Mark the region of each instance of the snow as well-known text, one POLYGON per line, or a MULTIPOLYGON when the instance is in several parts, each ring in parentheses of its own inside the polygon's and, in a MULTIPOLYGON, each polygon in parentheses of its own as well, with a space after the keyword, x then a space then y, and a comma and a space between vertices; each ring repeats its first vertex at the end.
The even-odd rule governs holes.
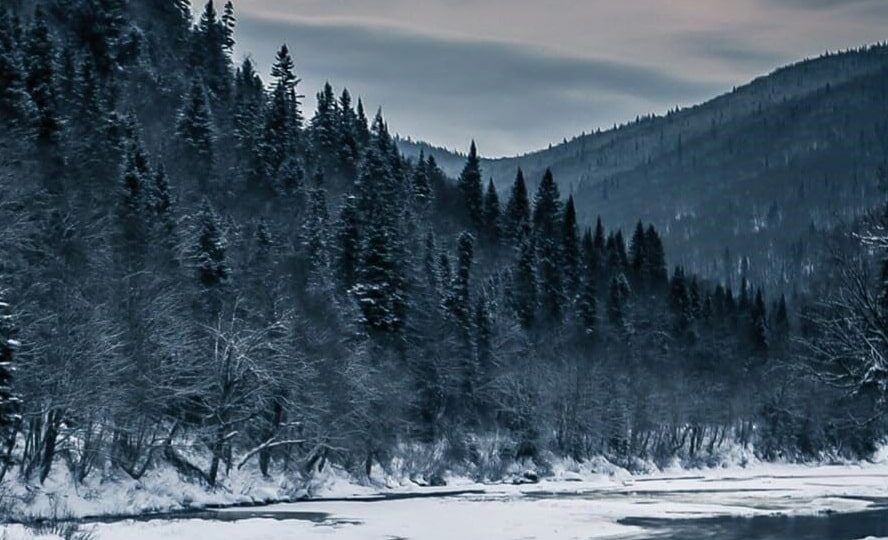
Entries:
MULTIPOLYGON (((465 483, 458 488, 483 491, 452 496, 373 501, 316 501, 270 505, 261 508, 262 519, 242 513, 243 509, 220 510, 220 515, 237 521, 220 521, 201 519, 137 522, 130 521, 86 526, 96 540, 186 539, 207 538, 282 540, 296 538, 308 540, 333 538, 345 540, 399 538, 430 540, 473 540, 630 538, 643 532, 639 528, 618 523, 624 517, 693 518, 716 516, 808 515, 825 512, 848 512, 864 510, 871 506, 866 497, 884 497, 888 491, 888 464, 813 466, 756 463, 752 466, 702 470, 672 470, 632 477, 616 468, 603 474, 572 465, 557 467, 553 478, 536 484, 513 485, 465 483), (314 513, 298 516, 292 513, 314 513)), ((328 495, 366 495, 374 490, 335 481, 326 484, 328 495)), ((384 490, 390 494, 445 492, 455 490, 453 485, 441 488, 405 486, 384 490)), ((0 535, 7 540, 33 539, 21 526, 8 526, 0 535)))

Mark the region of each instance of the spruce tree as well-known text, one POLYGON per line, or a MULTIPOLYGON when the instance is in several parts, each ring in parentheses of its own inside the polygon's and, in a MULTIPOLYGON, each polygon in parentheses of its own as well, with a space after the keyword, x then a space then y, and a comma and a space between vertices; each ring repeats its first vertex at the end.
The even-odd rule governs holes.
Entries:
POLYGON ((566 204, 562 221, 563 230, 561 252, 564 271, 566 292, 569 299, 573 299, 580 291, 581 279, 581 269, 582 265, 580 247, 580 236, 573 196, 570 195, 566 204))
POLYGON ((477 154, 476 144, 472 140, 466 163, 458 180, 458 185, 463 201, 464 208, 469 221, 476 229, 480 230, 483 224, 483 197, 482 178, 480 166, 480 160, 477 154))
POLYGON ((668 280, 668 273, 666 269, 666 262, 665 253, 662 242, 659 235, 651 223, 645 232, 646 258, 646 269, 645 273, 650 285, 656 288, 664 288, 668 280))
POLYGON ((207 87, 213 97, 220 99, 227 99, 230 93, 231 61, 231 54, 233 43, 232 37, 235 21, 233 11, 233 6, 226 5, 225 15, 221 19, 215 8, 213 0, 208 0, 198 22, 195 34, 196 41, 193 53, 194 60, 198 63, 195 67, 200 68, 207 87))
POLYGON ((427 165, 425 161, 424 155, 421 150, 421 153, 412 175, 412 190, 413 198, 418 207, 422 209, 426 209, 431 201, 432 194, 428 174, 427 165))
POLYGON ((494 184, 492 179, 490 179, 487 188, 484 199, 483 212, 483 230, 484 236, 491 245, 496 245, 499 240, 501 228, 501 212, 499 198, 494 184))
POLYGON ((227 248, 227 240, 218 216, 209 201, 205 199, 197 218, 197 240, 193 254, 198 279, 202 286, 207 290, 215 289, 227 283, 230 275, 226 252, 227 248))
POLYGON ((403 250, 394 182, 388 159, 379 150, 380 142, 374 141, 365 155, 356 187, 358 194, 358 215, 363 228, 362 252, 356 283, 351 290, 363 314, 364 322, 371 334, 381 338, 389 338, 400 334, 405 325, 407 304, 403 266, 403 250))
POLYGON ((767 353, 769 346, 768 337, 767 314, 762 290, 759 288, 756 292, 751 308, 750 317, 750 336, 753 347, 756 352, 762 354, 767 353))
POLYGON ((561 322, 564 301, 563 266, 561 247, 559 239, 562 228, 561 212, 558 189, 551 172, 548 168, 534 198, 534 240, 536 244, 541 312, 544 322, 554 324, 561 322))
POLYGON ((646 275, 649 268, 649 262, 647 250, 648 246, 647 237, 642 223, 639 219, 630 242, 629 254, 631 275, 637 287, 641 285, 647 286, 650 280, 648 275, 646 275))
POLYGON ((466 340, 470 334, 471 326, 470 277, 474 254, 474 238, 469 232, 462 232, 458 238, 457 245, 457 263, 456 272, 451 287, 449 303, 451 313, 466 340))
POLYGON ((314 150, 324 157, 325 164, 329 167, 335 167, 338 163, 338 154, 340 142, 339 129, 339 123, 340 113, 338 109, 338 104, 331 85, 327 81, 322 91, 317 94, 317 108, 314 116, 311 121, 312 142, 314 150))
POLYGON ((214 160, 214 130, 203 84, 198 78, 194 78, 191 83, 189 91, 185 97, 183 105, 179 113, 176 126, 176 133, 182 147, 189 174, 198 179, 202 188, 206 188, 208 179, 211 174, 214 160))
POLYGON ((530 234, 524 234, 519 241, 516 253, 516 259, 511 272, 511 302, 519 323, 526 329, 530 328, 536 322, 537 294, 536 259, 534 246, 530 234))
POLYGON ((521 169, 519 168, 513 185, 503 218, 504 224, 504 233, 506 237, 516 242, 530 229, 531 217, 530 203, 523 173, 521 169))
POLYGON ((360 256, 361 239, 357 203, 356 197, 352 195, 347 195, 340 210, 339 221, 337 228, 337 259, 336 268, 339 279, 345 290, 349 290, 355 285, 360 256))
POLYGON ((339 115, 337 128, 339 137, 338 157, 341 170, 346 177, 351 178, 355 176, 360 154, 360 146, 358 130, 358 118, 352 107, 351 95, 347 89, 343 89, 339 101, 338 111, 339 115))

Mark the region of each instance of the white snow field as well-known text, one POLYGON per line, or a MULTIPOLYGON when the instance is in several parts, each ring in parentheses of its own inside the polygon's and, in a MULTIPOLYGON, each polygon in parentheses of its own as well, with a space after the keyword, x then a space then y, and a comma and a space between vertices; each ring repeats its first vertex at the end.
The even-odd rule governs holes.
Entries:
MULTIPOLYGON (((315 539, 369 540, 411 539, 418 540, 489 540, 651 538, 652 534, 639 526, 617 523, 625 517, 674 519, 725 516, 811 515, 829 512, 845 513, 865 510, 888 498, 888 464, 809 466, 756 464, 752 467, 666 473, 645 476, 585 477, 566 472, 538 484, 512 485, 467 484, 437 490, 472 489, 473 493, 449 496, 372 501, 318 501, 272 505, 259 508, 219 510, 218 519, 193 519, 130 521, 82 526, 97 540, 202 539, 262 540, 315 539)), ((5 527, 0 537, 9 540, 39 538, 19 525, 5 527)), ((427 487, 388 490, 385 494, 435 491, 427 487)))

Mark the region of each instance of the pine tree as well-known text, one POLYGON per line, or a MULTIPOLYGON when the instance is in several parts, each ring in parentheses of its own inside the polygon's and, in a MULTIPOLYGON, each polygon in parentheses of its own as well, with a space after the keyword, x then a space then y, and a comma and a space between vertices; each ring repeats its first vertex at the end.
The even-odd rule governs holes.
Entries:
POLYGON ((315 151, 325 158, 324 161, 327 166, 335 166, 338 161, 338 154, 340 142, 339 131, 339 123, 340 113, 338 109, 338 104, 331 85, 327 81, 322 91, 317 94, 317 109, 311 123, 312 142, 315 151))
POLYGON ((570 195, 566 204, 562 221, 563 230, 561 251, 565 280, 565 288, 569 299, 573 299, 580 291, 581 281, 581 269, 580 236, 573 196, 570 195))
POLYGON ((483 377, 491 372, 493 361, 493 341, 494 333, 492 316, 490 310, 490 303, 486 294, 482 292, 477 300, 474 317, 475 345, 477 365, 483 377))
POLYGON ((267 184, 272 187, 286 161, 291 160, 299 141, 299 134, 302 123, 299 100, 296 89, 300 81, 294 73, 294 63, 286 45, 283 45, 276 54, 276 59, 271 70, 273 81, 271 98, 266 109, 265 123, 261 142, 263 166, 267 184))
POLYGON ((687 283, 683 267, 676 267, 670 285, 670 305, 673 315, 674 321, 674 334, 678 337, 686 337, 690 331, 693 319, 691 312, 691 302, 687 283))
POLYGON ((629 254, 631 275, 636 286, 643 285, 648 286, 650 278, 646 275, 650 265, 647 251, 648 247, 647 239, 642 222, 639 220, 637 224, 630 243, 629 254))
POLYGON ((340 210, 339 221, 337 229, 337 271, 339 279, 345 290, 349 290, 355 285, 360 257, 361 239, 359 224, 359 220, 356 197, 350 195, 346 197, 340 210))
POLYGON ((750 336, 753 347, 756 352, 762 354, 766 353, 769 347, 768 337, 767 314, 764 300, 762 290, 758 289, 751 307, 750 318, 750 336))
POLYGON ((262 136, 266 97, 262 81, 256 71, 252 61, 247 57, 235 73, 233 113, 232 117, 236 146, 241 172, 249 186, 254 186, 258 182, 262 182, 266 175, 262 158, 262 136))
POLYGON ((388 160, 379 150, 380 142, 374 141, 365 154, 356 188, 358 195, 358 215, 363 227, 362 253, 356 283, 351 290, 362 311, 365 325, 373 335, 384 338, 399 335, 405 326, 407 303, 404 280, 401 230, 398 224, 396 192, 388 160))
POLYGON ((561 212, 558 189, 551 172, 548 168, 535 196, 533 220, 534 226, 534 241, 536 245, 541 309, 544 321, 551 324, 559 323, 563 314, 564 292, 562 271, 563 267, 559 238, 562 230, 561 212))
POLYGON ((431 201, 432 195, 431 186, 429 180, 427 166, 423 152, 421 151, 420 156, 413 171, 412 180, 412 190, 413 198, 419 208, 423 209, 428 207, 431 201))
POLYGON ((327 261, 328 248, 327 229, 328 213, 326 201, 326 192, 323 188, 323 174, 319 169, 315 174, 315 188, 310 191, 308 209, 302 228, 303 251, 306 259, 306 269, 309 276, 309 283, 313 285, 322 285, 327 276, 328 259, 327 261))
POLYGON ((664 288, 668 280, 668 274, 666 268, 665 252, 663 247, 662 240, 652 224, 648 226, 645 233, 646 257, 646 264, 647 268, 645 272, 651 286, 655 288, 664 288))
POLYGON ((512 240, 517 242, 530 228, 531 209, 526 185, 522 170, 519 167, 506 208, 504 218, 504 232, 505 236, 512 240))
POLYGON ((341 170, 346 177, 351 178, 355 176, 360 154, 358 127, 358 118, 352 107, 351 95, 347 89, 343 89, 339 102, 338 109, 339 113, 338 124, 339 143, 338 156, 341 170))
POLYGON ((424 246, 424 252, 422 269, 425 277, 425 284, 428 290, 436 294, 441 293, 441 277, 436 258, 437 252, 437 248, 435 236, 432 230, 429 230, 426 235, 424 246))
POLYGON ((138 127, 133 123, 130 128, 131 134, 128 142, 121 182, 121 195, 119 209, 119 216, 121 227, 121 241, 122 257, 126 260, 130 270, 139 266, 143 260, 144 249, 148 239, 148 199, 151 182, 151 172, 147 155, 142 147, 141 141, 138 134, 138 127))
POLYGON ((496 245, 499 241, 501 226, 501 212, 499 198, 493 181, 490 178, 484 198, 483 213, 482 217, 484 236, 491 245, 496 245))
POLYGON ((236 18, 234 12, 234 7, 232 2, 229 0, 225 4, 223 10, 223 15, 221 20, 222 34, 222 42, 227 55, 230 58, 235 45, 234 35, 236 24, 236 18))
POLYGON ((450 293, 449 304, 451 314, 466 340, 470 334, 471 324, 470 277, 474 254, 474 238, 469 232, 462 232, 459 237, 457 243, 457 266, 450 293))
POLYGON ((233 27, 235 23, 233 11, 233 6, 226 5, 226 12, 223 18, 219 17, 212 0, 208 0, 199 20, 195 33, 196 42, 194 48, 193 54, 198 67, 202 69, 202 75, 208 89, 213 97, 220 99, 227 99, 230 93, 231 59, 233 27))
POLYGON ((361 98, 359 98, 356 108, 356 113, 357 119, 356 128, 357 140, 359 144, 359 147, 366 147, 369 141, 370 135, 368 125, 368 121, 361 98))
POLYGON ((209 290, 217 288, 227 283, 230 275, 226 253, 227 247, 227 240, 218 216, 208 200, 205 200, 197 217, 197 241, 194 251, 194 259, 199 281, 205 289, 209 290))
POLYGON ((212 170, 214 159, 213 145, 214 141, 214 131, 203 85, 199 79, 194 78, 177 119, 176 133, 185 154, 186 160, 189 165, 189 173, 198 179, 202 188, 206 188, 208 177, 212 170))
POLYGON ((483 224, 483 197, 482 178, 480 166, 480 160, 477 154, 476 144, 472 141, 466 163, 458 180, 458 186, 462 197, 465 210, 469 221, 476 229, 480 230, 483 224))
POLYGON ((518 244, 515 263, 511 271, 511 302, 519 322, 526 330, 535 324, 537 304, 537 286, 535 249, 530 235, 526 234, 520 239, 518 244))

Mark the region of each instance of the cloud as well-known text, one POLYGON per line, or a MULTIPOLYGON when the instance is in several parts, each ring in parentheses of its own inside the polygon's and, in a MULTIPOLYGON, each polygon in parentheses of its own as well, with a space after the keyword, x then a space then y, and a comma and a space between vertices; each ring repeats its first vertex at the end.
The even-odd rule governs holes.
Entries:
POLYGON ((661 111, 676 104, 690 104, 724 90, 729 84, 681 77, 654 67, 556 54, 531 47, 500 42, 432 37, 385 27, 295 20, 281 21, 241 17, 239 34, 242 50, 249 51, 265 70, 280 42, 287 42, 294 54, 298 70, 306 82, 303 92, 312 93, 326 80, 364 96, 369 102, 382 105, 394 131, 448 146, 461 146, 474 136, 490 155, 533 149, 586 130, 633 118, 640 111, 661 111))
POLYGON ((767 0, 774 4, 794 8, 824 10, 843 8, 858 4, 872 4, 877 3, 884 4, 884 0, 767 0))

